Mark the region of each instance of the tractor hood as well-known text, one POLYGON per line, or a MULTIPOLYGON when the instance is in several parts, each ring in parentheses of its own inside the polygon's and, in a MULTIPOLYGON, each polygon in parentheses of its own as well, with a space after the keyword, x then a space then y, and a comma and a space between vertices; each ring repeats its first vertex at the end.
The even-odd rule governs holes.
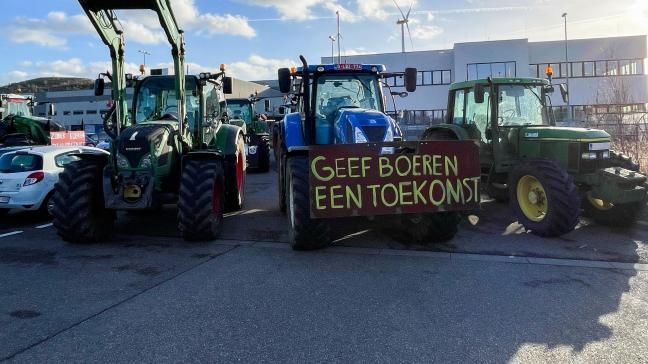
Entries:
POLYGON ((120 133, 118 152, 127 159, 131 167, 137 167, 144 156, 151 153, 151 147, 158 149, 163 141, 169 140, 167 139, 177 128, 177 122, 167 121, 148 122, 134 125, 127 128, 120 133))
POLYGON ((394 136, 400 137, 400 133, 393 119, 379 111, 368 109, 355 108, 351 109, 343 109, 338 111, 335 120, 335 138, 338 143, 346 144, 362 142, 374 142, 393 141, 394 136))
POLYGON ((606 132, 602 130, 596 129, 569 127, 534 126, 530 127, 525 127, 520 130, 520 137, 526 140, 550 140, 573 141, 581 141, 585 142, 590 141, 610 141, 610 135, 606 132))

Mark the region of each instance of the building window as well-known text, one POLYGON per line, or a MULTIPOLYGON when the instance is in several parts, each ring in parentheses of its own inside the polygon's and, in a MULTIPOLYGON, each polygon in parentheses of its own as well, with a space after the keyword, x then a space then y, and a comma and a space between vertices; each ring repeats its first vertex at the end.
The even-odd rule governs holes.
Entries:
POLYGON ((86 114, 89 115, 95 115, 97 114, 97 110, 86 110, 86 114))
POLYGON ((516 77, 516 62, 494 62, 492 63, 479 63, 467 64, 467 80, 484 79, 488 77, 494 77, 498 78, 509 77, 516 77))
POLYGON ((72 114, 71 113, 70 111, 64 111, 63 114, 64 116, 68 116, 72 114))
POLYGON ((73 115, 82 115, 85 113, 81 110, 75 110, 74 112, 73 110, 73 115))
MULTIPOLYGON (((417 77, 417 86, 444 85, 451 84, 451 70, 434 70, 432 71, 419 71, 417 77)), ((404 86, 403 78, 398 76, 394 76, 384 80, 389 86, 396 87, 400 87, 404 86)))
MULTIPOLYGON (((571 70, 569 77, 575 78, 588 77, 599 77, 623 75, 644 75, 644 59, 633 59, 629 60, 625 60, 609 60, 587 61, 570 62, 569 66, 571 70)), ((549 65, 553 68, 554 74, 554 78, 563 78, 567 77, 567 63, 546 63, 542 64, 530 64, 530 77, 544 77, 544 69, 549 65)))

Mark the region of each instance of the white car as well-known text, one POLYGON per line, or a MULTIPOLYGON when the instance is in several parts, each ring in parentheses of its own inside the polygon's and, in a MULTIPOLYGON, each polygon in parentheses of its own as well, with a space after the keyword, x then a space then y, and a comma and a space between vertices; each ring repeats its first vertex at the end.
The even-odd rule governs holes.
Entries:
POLYGON ((4 154, 0 158, 0 215, 4 215, 13 209, 27 211, 40 211, 51 214, 54 188, 65 165, 80 158, 72 154, 87 153, 96 153, 108 155, 109 153, 98 148, 88 147, 39 146, 37 147, 29 147, 4 154))

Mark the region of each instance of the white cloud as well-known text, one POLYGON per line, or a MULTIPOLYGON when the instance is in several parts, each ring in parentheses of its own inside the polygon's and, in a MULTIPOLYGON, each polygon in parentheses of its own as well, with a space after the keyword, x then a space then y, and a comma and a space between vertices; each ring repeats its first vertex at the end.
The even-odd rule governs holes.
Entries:
POLYGON ((277 76, 277 69, 285 67, 290 67, 296 65, 295 61, 288 59, 280 59, 266 58, 259 55, 253 54, 247 60, 229 63, 227 66, 227 74, 233 77, 249 81, 260 80, 275 79, 277 76))
POLYGON ((226 34, 246 37, 251 38, 256 36, 256 30, 250 26, 246 18, 241 17, 228 14, 222 16, 211 14, 204 14, 200 16, 199 20, 202 26, 197 29, 196 33, 200 35, 211 36, 222 34, 226 34))
POLYGON ((44 19, 28 18, 17 18, 6 30, 9 36, 7 38, 16 43, 34 43, 42 46, 53 47, 62 47, 66 45, 68 41, 62 36, 72 34, 88 33, 92 31, 92 27, 90 23, 84 15, 76 15, 70 16, 63 12, 50 12, 44 19))

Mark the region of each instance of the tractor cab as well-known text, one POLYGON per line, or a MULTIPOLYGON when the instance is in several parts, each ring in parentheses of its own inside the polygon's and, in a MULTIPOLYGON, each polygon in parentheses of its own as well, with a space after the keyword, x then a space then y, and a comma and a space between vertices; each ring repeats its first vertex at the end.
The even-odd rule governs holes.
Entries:
POLYGON ((280 70, 280 87, 284 93, 293 92, 298 101, 297 106, 305 115, 305 130, 311 143, 319 145, 398 141, 402 139, 401 131, 394 119, 387 115, 387 95, 393 99, 396 94, 405 97, 407 93, 390 92, 386 95, 383 88, 385 78, 392 77, 405 78, 405 85, 408 92, 415 92, 417 69, 409 68, 403 73, 387 73, 384 65, 362 64, 337 64, 305 65, 298 68, 280 70))
POLYGON ((11 115, 16 116, 20 116, 31 117, 34 104, 33 99, 21 95, 11 94, 4 94, 0 96, 0 120, 5 119, 6 117, 11 115))
MULTIPOLYGON (((49 131, 61 131, 65 130, 64 126, 48 118, 39 117, 33 116, 33 110, 35 103, 31 97, 13 94, 4 94, 0 96, 0 144, 5 146, 14 145, 48 145, 50 142, 49 131)), ((53 113, 53 105, 49 104, 49 109, 48 113, 51 117, 53 113)))

